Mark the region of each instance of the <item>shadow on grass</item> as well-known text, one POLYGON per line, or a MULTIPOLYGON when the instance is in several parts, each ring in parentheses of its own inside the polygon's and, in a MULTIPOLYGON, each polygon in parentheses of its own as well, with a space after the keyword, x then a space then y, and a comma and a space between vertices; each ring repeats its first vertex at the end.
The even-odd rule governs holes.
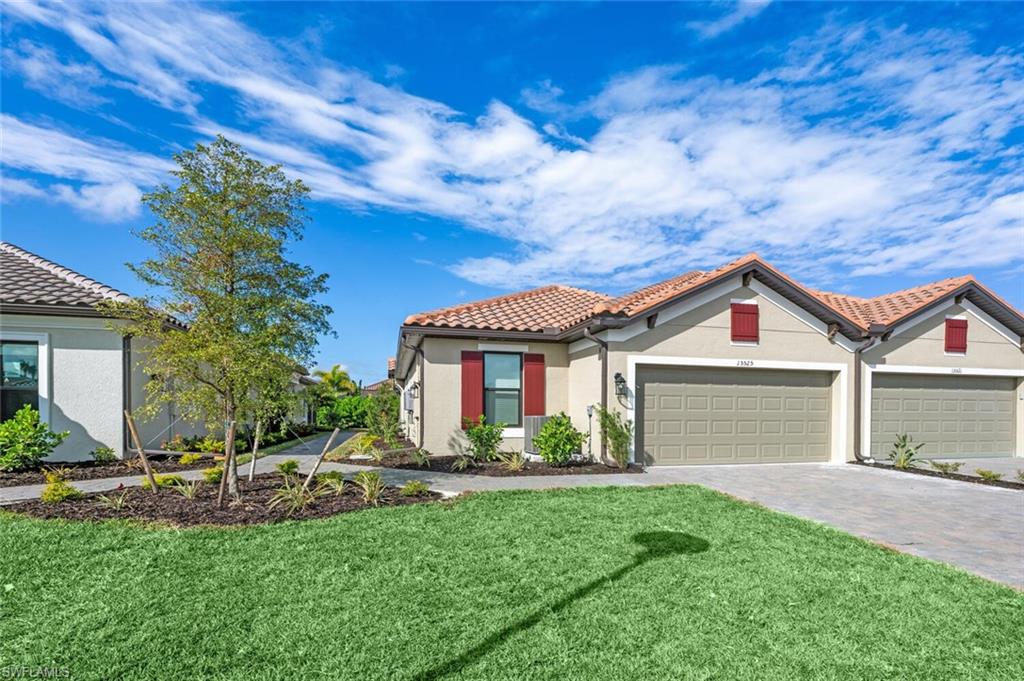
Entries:
POLYGON ((678 555, 701 553, 709 548, 709 543, 704 539, 680 532, 662 531, 653 531, 634 534, 632 540, 643 548, 629 563, 606 575, 593 580, 579 587, 548 607, 544 607, 491 635, 477 645, 455 658, 423 672, 414 677, 418 681, 428 681, 457 673, 480 659, 514 635, 533 627, 547 615, 557 613, 602 587, 613 583, 635 569, 652 560, 678 555))

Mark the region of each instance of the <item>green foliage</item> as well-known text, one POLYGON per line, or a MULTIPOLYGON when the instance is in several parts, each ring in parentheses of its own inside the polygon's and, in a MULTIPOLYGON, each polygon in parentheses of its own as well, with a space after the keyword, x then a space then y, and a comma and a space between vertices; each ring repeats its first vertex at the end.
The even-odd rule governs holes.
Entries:
POLYGON ((200 482, 195 480, 186 481, 182 480, 172 486, 174 490, 189 500, 194 500, 198 492, 200 482))
POLYGON ((358 395, 352 395, 328 402, 317 410, 317 425, 323 428, 340 428, 344 430, 348 430, 367 427, 368 416, 371 404, 371 398, 358 395))
POLYGON ((204 481, 211 484, 217 484, 222 480, 224 469, 222 465, 215 466, 203 469, 202 473, 204 481))
POLYGON ((268 503, 268 507, 273 509, 279 506, 284 506, 289 516, 304 509, 316 501, 318 497, 323 496, 324 490, 318 489, 309 490, 304 488, 301 482, 287 475, 283 484, 274 494, 268 503))
POLYGON ((997 472, 985 469, 979 469, 981 468, 975 470, 975 473, 981 478, 986 481, 998 481, 1002 479, 1003 475, 1002 473, 997 472))
POLYGON ((422 449, 415 449, 410 452, 409 456, 413 463, 422 468, 430 468, 430 453, 422 449))
POLYGON ((149 340, 142 362, 145 373, 161 378, 146 383, 148 414, 171 401, 187 420, 230 420, 255 410, 263 401, 261 394, 268 381, 279 386, 290 380, 298 366, 310 363, 319 335, 331 332, 326 318, 331 309, 315 300, 326 291, 326 276, 287 259, 290 247, 300 239, 307 219, 304 203, 309 190, 301 181, 288 179, 279 165, 267 165, 248 155, 240 146, 219 135, 214 142, 175 154, 173 179, 142 198, 155 223, 136 233, 152 257, 129 266, 146 288, 157 293, 156 298, 104 302, 100 311, 121 321, 110 326, 125 334, 149 340), (167 324, 168 314, 184 324, 167 324))
POLYGON ((497 449, 502 439, 502 434, 506 425, 500 422, 492 424, 487 424, 482 414, 475 423, 469 419, 464 419, 464 433, 470 444, 470 449, 473 459, 478 462, 484 462, 493 460, 497 453, 497 449))
POLYGON ((902 470, 915 467, 919 464, 916 458, 920 450, 926 443, 914 443, 912 436, 905 434, 900 434, 897 438, 893 445, 889 455, 889 460, 891 461, 894 468, 902 470))
POLYGON ((372 447, 368 453, 372 461, 373 461, 378 465, 384 463, 386 451, 382 449, 377 447, 372 447))
POLYGON ((458 455, 450 466, 450 471, 458 473, 466 470, 477 465, 475 459, 469 455, 458 455))
POLYGON ((524 469, 527 461, 522 452, 518 451, 499 453, 497 458, 502 468, 512 472, 517 472, 524 469))
POLYGON ((321 380, 316 387, 317 396, 322 403, 336 402, 347 396, 357 395, 359 391, 358 385, 339 364, 335 364, 328 370, 317 370, 312 373, 321 380))
POLYGON ((94 461, 99 464, 107 464, 117 461, 117 457, 114 450, 110 447, 101 445, 92 450, 89 454, 94 461))
POLYGON ((294 459, 289 459, 282 461, 275 466, 276 469, 282 476, 289 477, 297 475, 299 468, 299 461, 294 459))
POLYGON ((963 462, 943 462, 932 460, 927 461, 935 470, 944 474, 956 474, 964 464, 963 462))
POLYGON ((204 453, 221 454, 225 454, 225 441, 219 440, 212 436, 208 436, 199 441, 199 451, 204 453))
POLYGON ((319 482, 324 482, 329 480, 342 481, 344 480, 344 475, 339 471, 328 471, 326 472, 319 473, 315 476, 315 480, 319 482))
POLYGON ((332 494, 336 496, 341 496, 345 490, 345 480, 340 474, 336 477, 332 476, 328 477, 318 475, 317 478, 319 490, 326 494, 332 494))
POLYGON ((69 479, 72 472, 71 468, 64 466, 56 466, 54 467, 46 468, 43 472, 44 479, 48 482, 65 481, 69 479))
POLYGON ((128 492, 126 491, 118 495, 111 494, 107 495, 102 494, 97 496, 96 500, 99 505, 110 509, 116 511, 122 510, 126 507, 127 503, 128 492))
POLYGON ((408 497, 414 497, 429 495, 429 485, 421 480, 411 480, 400 488, 399 493, 401 496, 408 497))
MULTIPOLYGON (((158 488, 163 489, 161 488, 177 487, 185 482, 181 476, 176 474, 155 474, 154 479, 158 488)), ((142 484, 142 488, 146 490, 151 490, 152 487, 147 477, 142 484)))
POLYGON ((197 463, 203 459, 201 455, 197 453, 187 453, 181 455, 178 460, 178 463, 182 465, 189 465, 197 463))
POLYGON ((0 471, 16 471, 34 467, 68 437, 69 432, 54 432, 45 424, 40 422, 39 412, 27 404, 18 410, 13 417, 0 423, 0 471))
POLYGON ((608 452, 619 467, 624 468, 628 467, 630 448, 633 440, 634 426, 632 421, 623 417, 618 411, 610 411, 597 404, 598 423, 602 441, 606 444, 608 452))
POLYGON ((550 465, 559 466, 568 463, 574 454, 579 452, 586 436, 573 426, 569 417, 564 412, 553 416, 544 423, 539 432, 534 438, 533 443, 542 459, 550 465))
POLYGON ((65 480, 61 479, 52 479, 45 487, 41 495, 41 501, 48 503, 60 503, 66 501, 79 499, 83 497, 82 493, 65 480))
POLYGON ((399 398, 396 392, 389 386, 383 386, 370 397, 367 415, 367 426, 369 433, 381 439, 389 446, 394 446, 398 441, 401 435, 399 398))
POLYGON ((353 482, 362 492, 363 500, 367 503, 378 505, 380 496, 386 487, 380 474, 374 471, 361 471, 353 477, 353 482))

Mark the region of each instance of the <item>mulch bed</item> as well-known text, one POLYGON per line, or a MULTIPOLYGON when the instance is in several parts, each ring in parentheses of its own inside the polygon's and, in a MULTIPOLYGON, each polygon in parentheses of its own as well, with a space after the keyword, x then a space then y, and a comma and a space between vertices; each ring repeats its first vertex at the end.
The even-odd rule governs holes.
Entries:
MULTIPOLYGON (((91 461, 81 462, 55 462, 43 464, 43 468, 16 472, 0 471, 0 487, 42 484, 46 482, 43 471, 48 468, 66 468, 70 470, 67 476, 68 481, 75 481, 145 475, 141 465, 130 467, 123 461, 101 464, 91 461)), ((154 455, 149 453, 148 457, 156 473, 170 473, 207 468, 217 464, 211 455, 206 455, 197 463, 186 465, 178 464, 178 456, 154 455)), ((138 457, 132 457, 131 462, 138 464, 138 457)))
MULTIPOLYGON (((54 503, 45 503, 35 500, 5 506, 1 509, 40 518, 91 521, 116 520, 133 520, 162 523, 180 527, 205 525, 228 526, 265 524, 283 521, 321 518, 374 507, 363 501, 361 491, 351 483, 346 483, 342 495, 331 493, 319 497, 310 505, 289 515, 284 505, 271 509, 267 504, 283 482, 281 476, 275 473, 257 475, 252 484, 243 479, 239 481, 243 497, 237 502, 226 500, 223 508, 216 508, 218 485, 201 483, 195 498, 191 501, 172 489, 163 489, 156 495, 137 487, 103 493, 110 498, 126 494, 126 505, 119 511, 98 502, 98 494, 91 494, 77 500, 54 503)), ((433 492, 417 497, 400 496, 397 488, 387 487, 379 499, 379 507, 394 506, 428 502, 440 499, 443 495, 433 492)))
POLYGON ((422 467, 415 463, 409 455, 403 454, 389 455, 380 463, 365 459, 339 459, 342 463, 409 470, 449 472, 459 474, 495 477, 548 476, 590 474, 616 474, 620 473, 639 474, 644 472, 643 467, 632 463, 626 470, 594 462, 572 462, 564 466, 554 466, 541 462, 528 461, 523 469, 518 471, 507 470, 497 461, 486 462, 460 471, 451 471, 452 464, 459 458, 455 456, 430 456, 429 467, 422 467))
POLYGON ((857 461, 853 464, 869 467, 895 471, 896 472, 913 474, 974 483, 1011 489, 1024 490, 1024 484, 1010 480, 986 480, 980 477, 956 473, 947 474, 937 471, 919 468, 898 469, 888 464, 861 462, 857 461))

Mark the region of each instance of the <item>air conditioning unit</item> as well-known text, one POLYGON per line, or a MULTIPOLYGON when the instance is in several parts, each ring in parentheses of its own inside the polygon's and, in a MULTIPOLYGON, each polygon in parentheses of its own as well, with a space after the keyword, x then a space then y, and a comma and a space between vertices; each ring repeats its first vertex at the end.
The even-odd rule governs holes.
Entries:
POLYGON ((535 436, 538 435, 543 425, 552 417, 548 416, 524 416, 524 452, 527 454, 538 454, 537 450, 533 442, 535 436))

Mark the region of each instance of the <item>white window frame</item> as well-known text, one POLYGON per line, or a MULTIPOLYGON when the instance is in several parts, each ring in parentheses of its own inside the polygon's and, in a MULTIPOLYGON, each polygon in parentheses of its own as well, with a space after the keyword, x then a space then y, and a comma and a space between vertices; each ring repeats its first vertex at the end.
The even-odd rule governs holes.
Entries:
POLYGON ((50 394, 50 361, 49 334, 45 332, 16 332, 4 330, 0 332, 0 341, 25 342, 33 342, 37 343, 38 363, 37 383, 38 387, 38 402, 40 422, 50 424, 51 399, 50 394))

